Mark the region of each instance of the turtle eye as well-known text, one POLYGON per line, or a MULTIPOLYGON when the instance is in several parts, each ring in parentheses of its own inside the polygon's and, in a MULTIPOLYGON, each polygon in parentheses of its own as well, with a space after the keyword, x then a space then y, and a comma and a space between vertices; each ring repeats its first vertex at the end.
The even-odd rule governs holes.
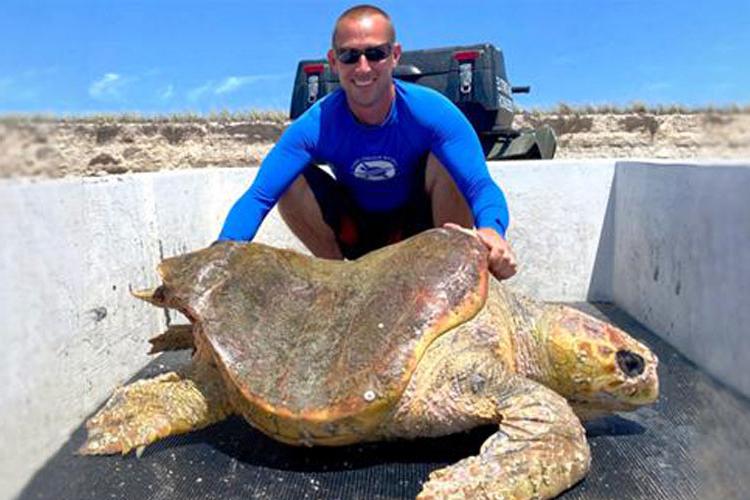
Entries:
POLYGON ((639 355, 627 350, 621 350, 616 353, 616 357, 617 363, 621 370, 629 377, 634 377, 643 373, 645 364, 643 358, 639 355))

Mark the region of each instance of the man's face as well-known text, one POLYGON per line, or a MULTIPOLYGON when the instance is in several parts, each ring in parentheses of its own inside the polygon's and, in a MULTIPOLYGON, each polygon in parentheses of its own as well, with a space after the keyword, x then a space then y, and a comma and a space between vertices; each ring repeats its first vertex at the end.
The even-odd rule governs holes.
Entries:
MULTIPOLYGON (((401 52, 400 44, 395 43, 389 56, 380 61, 369 61, 363 54, 355 63, 345 64, 336 59, 336 53, 332 48, 328 53, 328 60, 331 67, 339 76, 340 83, 354 112, 363 110, 390 106, 392 94, 392 73, 398 62, 401 52)), ((389 43, 389 30, 388 21, 380 15, 373 15, 358 19, 345 19, 339 24, 336 39, 336 49, 364 49, 389 43)))

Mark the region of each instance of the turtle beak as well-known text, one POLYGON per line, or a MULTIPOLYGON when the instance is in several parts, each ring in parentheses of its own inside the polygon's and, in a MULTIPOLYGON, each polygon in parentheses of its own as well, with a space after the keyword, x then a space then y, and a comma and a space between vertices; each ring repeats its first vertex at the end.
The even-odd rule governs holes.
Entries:
POLYGON ((164 287, 162 286, 156 287, 158 288, 131 291, 132 295, 137 298, 148 302, 158 306, 164 306, 165 297, 164 292, 164 287))

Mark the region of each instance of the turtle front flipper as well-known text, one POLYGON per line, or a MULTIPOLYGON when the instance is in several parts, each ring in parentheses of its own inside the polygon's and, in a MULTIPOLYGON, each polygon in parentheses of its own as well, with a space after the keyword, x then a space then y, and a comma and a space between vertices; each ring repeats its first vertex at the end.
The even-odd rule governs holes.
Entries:
POLYGON ((388 438, 435 437, 467 430, 480 425, 498 423, 499 429, 483 445, 479 454, 432 473, 418 498, 481 498, 502 499, 550 498, 559 494, 583 478, 589 468, 590 454, 582 425, 565 399, 540 384, 508 371, 502 360, 482 343, 493 341, 492 334, 483 340, 479 332, 474 335, 454 335, 439 339, 425 355, 391 417, 382 426, 382 436, 388 438))
POLYGON ((184 377, 175 372, 169 372, 151 379, 141 380, 117 389, 101 410, 87 421, 88 439, 78 451, 82 454, 125 454, 134 449, 140 454, 145 446, 165 437, 188 432, 202 428, 226 418, 230 412, 230 408, 224 397, 218 378, 208 377, 184 377))
POLYGON ((481 448, 479 455, 466 458, 450 466, 433 472, 417 498, 472 498, 511 499, 553 498, 574 485, 584 477, 590 467, 590 453, 582 426, 565 399, 543 386, 525 379, 518 379, 514 387, 501 397, 498 402, 499 431, 488 438, 481 448))

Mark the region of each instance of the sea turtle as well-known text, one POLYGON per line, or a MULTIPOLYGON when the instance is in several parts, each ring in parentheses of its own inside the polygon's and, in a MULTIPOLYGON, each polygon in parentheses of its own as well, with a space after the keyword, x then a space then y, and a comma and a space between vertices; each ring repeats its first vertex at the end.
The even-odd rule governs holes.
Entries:
POLYGON ((555 496, 581 479, 589 468, 590 454, 580 419, 655 402, 658 394, 657 359, 650 350, 620 330, 570 307, 543 304, 515 295, 488 275, 486 250, 475 236, 455 229, 433 229, 350 262, 319 259, 261 244, 227 242, 163 261, 159 267, 162 285, 136 295, 159 306, 179 309, 192 325, 175 327, 153 340, 155 351, 194 347, 193 362, 184 371, 167 373, 117 389, 105 406, 87 422, 88 438, 80 451, 85 454, 127 453, 167 436, 198 429, 238 413, 254 427, 281 442, 298 445, 342 445, 365 441, 445 435, 492 422, 500 427, 481 447, 480 453, 431 474, 419 497, 514 498, 545 498, 555 496))

